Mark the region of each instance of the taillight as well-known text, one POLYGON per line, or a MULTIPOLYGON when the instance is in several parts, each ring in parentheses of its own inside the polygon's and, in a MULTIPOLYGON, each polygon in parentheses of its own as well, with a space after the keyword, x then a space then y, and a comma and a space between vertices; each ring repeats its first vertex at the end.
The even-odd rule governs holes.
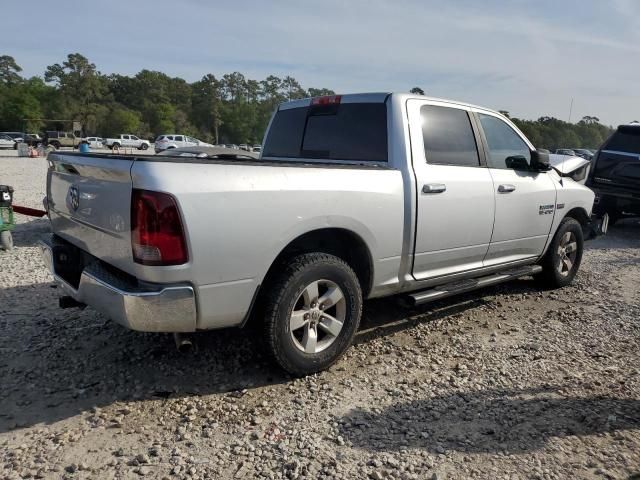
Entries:
POLYGON ((188 256, 185 237, 181 219, 175 200, 171 195, 164 193, 134 189, 132 193, 131 220, 131 226, 132 246, 134 261, 144 265, 174 265, 183 264, 188 261, 188 256))
POLYGON ((315 97, 311 99, 311 105, 315 106, 316 105, 335 105, 340 104, 341 100, 341 95, 335 95, 331 96, 315 97))

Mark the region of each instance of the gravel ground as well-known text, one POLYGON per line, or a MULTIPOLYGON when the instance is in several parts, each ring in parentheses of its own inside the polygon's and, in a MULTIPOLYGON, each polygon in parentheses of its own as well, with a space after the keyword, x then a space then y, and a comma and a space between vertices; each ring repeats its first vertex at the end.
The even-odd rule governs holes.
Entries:
MULTIPOLYGON (((0 252, 0 478, 256 478, 490 479, 640 478, 640 222, 628 220, 613 228, 608 236, 590 243, 575 285, 558 291, 539 291, 531 280, 526 279, 412 310, 399 307, 393 299, 368 302, 355 347, 330 371, 302 379, 291 379, 271 365, 262 352, 258 336, 250 331, 234 330, 199 334, 197 351, 186 356, 177 353, 170 335, 135 333, 124 329, 91 310, 59 310, 56 292, 33 244, 48 227, 45 221, 18 217, 14 252, 0 252)), ((16 187, 15 203, 38 208, 44 195, 45 160, 0 157, 0 181, 16 187)))

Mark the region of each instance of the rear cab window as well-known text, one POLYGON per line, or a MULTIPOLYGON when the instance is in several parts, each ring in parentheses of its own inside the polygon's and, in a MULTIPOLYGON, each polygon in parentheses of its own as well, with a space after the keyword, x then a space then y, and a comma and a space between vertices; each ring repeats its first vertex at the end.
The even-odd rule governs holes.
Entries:
POLYGON ((262 158, 311 159, 364 162, 388 162, 387 133, 387 105, 382 102, 343 102, 318 105, 310 105, 291 108, 282 108, 275 114, 266 138, 262 158))

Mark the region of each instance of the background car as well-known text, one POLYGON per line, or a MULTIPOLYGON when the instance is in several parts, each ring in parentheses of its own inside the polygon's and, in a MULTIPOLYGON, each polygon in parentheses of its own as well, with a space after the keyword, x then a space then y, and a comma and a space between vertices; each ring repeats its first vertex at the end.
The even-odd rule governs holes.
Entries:
POLYGON ((39 134, 35 133, 25 133, 22 138, 23 142, 27 143, 29 146, 36 147, 43 142, 42 138, 39 134))
POLYGON ((574 148, 573 150, 577 156, 579 156, 587 160, 592 160, 594 153, 587 149, 576 149, 574 148))
POLYGON ((625 125, 620 125, 617 129, 601 147, 593 158, 591 172, 586 183, 596 194, 593 211, 600 215, 605 213, 609 214, 609 224, 613 225, 616 221, 628 216, 640 217, 640 124, 632 123, 625 125))
POLYGON ((177 148, 198 146, 213 147, 212 145, 190 136, 178 134, 164 134, 157 137, 155 141, 155 151, 158 153, 164 150, 177 148))
POLYGON ((100 137, 86 137, 81 140, 87 142, 91 149, 92 148, 104 148, 103 141, 104 143, 104 139, 100 137))
POLYGON ((80 141, 80 138, 75 136, 74 132, 50 131, 46 131, 45 136, 44 143, 58 149, 62 147, 70 147, 74 148, 77 147, 80 141))
POLYGON ((241 150, 217 146, 195 146, 193 147, 187 147, 168 149, 158 153, 159 156, 173 156, 201 158, 216 159, 224 159, 243 158, 258 159, 260 156, 254 153, 241 150))
POLYGON ((576 156, 576 153, 571 149, 556 149, 554 153, 558 155, 565 155, 576 156))
POLYGON ((16 144, 15 140, 13 138, 8 135, 4 134, 0 134, 0 149, 14 149, 16 144))

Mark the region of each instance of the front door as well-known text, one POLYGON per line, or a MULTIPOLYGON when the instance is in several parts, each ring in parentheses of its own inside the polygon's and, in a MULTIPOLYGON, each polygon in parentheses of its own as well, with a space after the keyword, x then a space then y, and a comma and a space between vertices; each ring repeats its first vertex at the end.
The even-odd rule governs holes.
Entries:
POLYGON ((555 182, 547 172, 528 171, 516 160, 526 161, 529 165, 531 160, 531 148, 513 128, 500 118, 491 114, 477 112, 478 118, 483 132, 487 155, 486 161, 492 178, 495 195, 495 223, 490 245, 484 264, 488 266, 535 257, 542 254, 550 232, 555 212, 556 202, 556 189, 555 182))
POLYGON ((444 103, 409 99, 408 106, 413 165, 417 183, 417 212, 413 275, 418 281, 482 267, 483 260, 488 250, 494 219, 494 205, 493 182, 488 170, 482 163, 478 151, 476 133, 473 129, 469 112, 463 107, 444 103))

